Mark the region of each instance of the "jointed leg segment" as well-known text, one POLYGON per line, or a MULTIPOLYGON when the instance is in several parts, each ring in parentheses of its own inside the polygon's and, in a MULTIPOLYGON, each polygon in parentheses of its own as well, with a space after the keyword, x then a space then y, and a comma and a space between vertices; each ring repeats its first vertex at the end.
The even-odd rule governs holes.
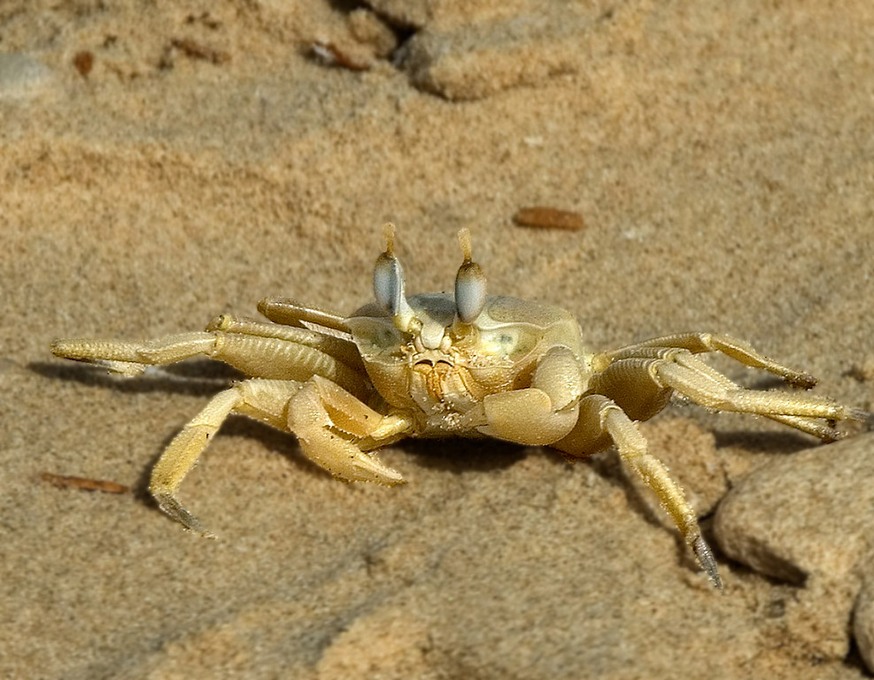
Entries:
POLYGON ((358 441, 377 438, 384 444, 406 430, 410 424, 398 416, 382 416, 333 383, 317 376, 306 382, 254 379, 244 381, 216 395, 204 409, 183 428, 163 453, 152 472, 150 490, 162 510, 191 530, 206 534, 200 522, 180 505, 176 495, 182 482, 228 416, 233 413, 247 415, 281 429, 290 431, 298 436, 302 452, 313 462, 335 475, 348 481, 370 481, 393 485, 403 481, 399 474, 359 448, 358 441))
POLYGON ((807 421, 797 419, 819 418, 828 421, 837 421, 862 417, 861 411, 816 395, 781 391, 765 391, 745 389, 726 379, 718 379, 713 376, 719 374, 695 357, 681 352, 669 360, 662 360, 654 363, 651 371, 654 379, 660 384, 670 387, 704 407, 716 410, 741 412, 761 415, 779 420, 786 417, 785 423, 806 430, 807 421))
POLYGON ((691 334, 655 339, 596 357, 596 361, 606 365, 596 377, 599 392, 615 398, 626 411, 637 419, 647 419, 661 409, 672 390, 709 409, 757 414, 829 441, 842 436, 834 427, 835 421, 868 418, 866 413, 819 396, 795 392, 750 390, 742 387, 694 356, 698 352, 719 351, 748 365, 758 367, 781 376, 796 385, 811 387, 815 381, 811 376, 793 371, 766 358, 739 341, 708 334, 691 334), (656 343, 674 343, 667 346, 656 343))
POLYGON ((138 342, 69 339, 56 341, 52 346, 53 354, 66 358, 94 363, 128 376, 139 375, 150 365, 166 365, 201 355, 226 363, 252 377, 304 381, 313 375, 321 375, 357 395, 364 395, 368 389, 363 378, 360 357, 351 342, 317 333, 304 328, 284 326, 262 322, 237 319, 229 315, 221 315, 208 325, 205 331, 184 333, 138 342))
POLYGON ((673 480, 662 462, 648 452, 646 440, 640 433, 636 425, 615 402, 601 395, 590 395, 580 400, 580 419, 573 432, 553 446, 573 456, 585 455, 603 448, 607 436, 614 443, 623 463, 638 475, 657 496, 662 506, 669 514, 686 542, 690 546, 715 587, 721 588, 722 584, 712 552, 701 534, 695 513, 685 498, 682 488, 673 480))
POLYGON ((203 410, 184 427, 174 438, 162 454, 152 471, 150 483, 150 491, 161 509, 171 517, 191 530, 205 535, 209 535, 198 520, 180 504, 176 496, 179 486, 228 416, 245 401, 244 389, 240 384, 216 395, 203 410))
POLYGON ((279 380, 251 379, 236 384, 213 397, 207 406, 180 431, 164 451, 153 469, 150 482, 150 491, 161 509, 189 529, 202 534, 207 534, 200 522, 180 504, 176 496, 181 484, 229 415, 236 413, 247 415, 281 429, 286 429, 286 413, 289 402, 305 386, 300 382, 279 380))
POLYGON ((624 347, 602 355, 610 361, 628 357, 641 357, 652 356, 646 350, 683 349, 695 354, 710 352, 719 352, 747 366, 764 370, 783 378, 792 385, 805 388, 813 387, 816 383, 816 379, 807 373, 795 371, 778 363, 763 355, 744 341, 725 335, 702 332, 691 332, 659 337, 624 347))
POLYGON ((149 365, 165 365, 199 355, 221 360, 253 376, 216 395, 203 410, 180 431, 161 456, 152 473, 150 489, 162 510, 191 530, 206 533, 199 521, 181 506, 176 496, 180 485, 228 416, 234 412, 249 416, 298 435, 303 454, 331 473, 346 480, 396 484, 403 481, 399 473, 384 465, 366 451, 394 441, 410 431, 414 425, 407 417, 390 414, 385 416, 360 401, 371 392, 360 365, 360 358, 350 341, 312 331, 306 328, 240 320, 223 314, 201 332, 186 333, 140 342, 85 340, 59 340, 51 348, 56 355, 98 364, 126 375, 137 375, 149 365))
POLYGON ((52 352, 57 356, 78 361, 84 361, 103 366, 109 370, 131 377, 141 374, 148 365, 164 365, 173 363, 202 354, 210 355, 215 348, 216 338, 214 333, 204 331, 177 334, 140 342, 132 342, 109 340, 72 339, 56 340, 51 347, 52 352))

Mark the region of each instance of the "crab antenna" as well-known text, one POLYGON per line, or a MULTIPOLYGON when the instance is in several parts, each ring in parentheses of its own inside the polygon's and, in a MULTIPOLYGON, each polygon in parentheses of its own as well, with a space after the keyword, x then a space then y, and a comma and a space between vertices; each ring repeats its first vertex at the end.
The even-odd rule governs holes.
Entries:
POLYGON ((378 258, 375 265, 373 279, 373 287, 376 301, 392 315, 394 325, 402 332, 414 332, 421 324, 415 317, 412 309, 406 299, 404 289, 404 275, 400 262, 394 254, 394 241, 395 229, 393 224, 387 223, 384 228, 384 233, 386 241, 386 249, 378 258))
POLYGON ((458 239, 463 253, 463 262, 458 271, 455 282, 455 299, 457 320, 464 324, 472 324, 483 311, 486 301, 486 278, 480 266, 472 260, 472 250, 470 232, 466 227, 458 232, 458 239))

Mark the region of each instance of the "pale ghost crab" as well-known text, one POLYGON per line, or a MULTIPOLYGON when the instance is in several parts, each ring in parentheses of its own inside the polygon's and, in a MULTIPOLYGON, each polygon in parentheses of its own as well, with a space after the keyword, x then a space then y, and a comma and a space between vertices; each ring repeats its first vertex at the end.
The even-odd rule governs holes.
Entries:
POLYGON ((768 371, 797 386, 809 388, 816 382, 811 376, 781 366, 740 341, 719 334, 685 333, 662 337, 601 353, 585 348, 579 323, 564 309, 508 297, 487 296, 484 273, 472 257, 468 231, 459 234, 464 259, 456 277, 454 294, 405 295, 403 270, 394 253, 394 228, 386 225, 386 249, 376 261, 373 284, 376 301, 345 318, 283 299, 265 299, 257 306, 269 323, 221 315, 203 330, 136 343, 79 339, 55 341, 51 350, 59 357, 97 363, 124 375, 138 375, 149 365, 168 364, 201 354, 225 362, 249 377, 221 392, 171 441, 152 471, 150 490, 162 510, 189 529, 206 534, 200 522, 176 500, 180 485, 223 422, 232 413, 244 414, 296 435, 304 455, 340 479, 394 485, 404 481, 399 473, 380 462, 370 451, 406 437, 487 436, 524 445, 549 445, 572 457, 583 457, 615 445, 624 463, 653 490, 716 588, 722 587, 717 566, 684 493, 647 446, 636 425, 663 410, 674 392, 710 409, 758 414, 828 441, 838 437, 835 421, 865 418, 864 412, 815 395, 744 389, 697 358, 697 353, 720 352, 746 365, 768 371))

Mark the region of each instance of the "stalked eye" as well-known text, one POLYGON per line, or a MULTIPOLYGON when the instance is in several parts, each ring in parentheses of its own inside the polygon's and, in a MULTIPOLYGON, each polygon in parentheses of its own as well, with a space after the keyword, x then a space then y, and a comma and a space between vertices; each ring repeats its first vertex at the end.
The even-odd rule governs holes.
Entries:
POLYGON ((394 254, 394 241, 395 229, 393 224, 387 223, 384 227, 384 233, 386 241, 386 249, 378 258, 375 265, 373 279, 373 286, 375 298, 379 304, 393 315, 397 313, 399 306, 399 299, 403 297, 403 271, 399 261, 394 254))
POLYGON ((382 253, 377 260, 374 271, 373 280, 373 285, 375 297, 378 303, 392 315, 397 313, 399 306, 399 301, 403 295, 403 272, 398 260, 392 256, 382 253))
POLYGON ((486 278, 480 266, 472 260, 470 234, 467 229, 462 229, 459 233, 458 238, 462 249, 464 260, 458 271, 455 282, 455 301, 458 318, 462 323, 471 324, 479 317, 486 303, 486 278))
POLYGON ((417 324, 413 312, 406 299, 404 289, 404 279, 403 270, 399 261, 394 254, 394 224, 385 224, 386 249, 377 259, 374 270, 373 281, 374 294, 378 303, 390 313, 397 328, 404 332, 412 332, 417 324))

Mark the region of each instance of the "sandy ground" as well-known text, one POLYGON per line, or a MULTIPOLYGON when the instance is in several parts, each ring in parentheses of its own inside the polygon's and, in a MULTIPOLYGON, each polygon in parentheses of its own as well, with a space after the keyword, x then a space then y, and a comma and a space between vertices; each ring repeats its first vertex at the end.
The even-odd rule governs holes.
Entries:
MULTIPOLYGON (((791 619, 809 586, 761 574, 716 550, 727 592, 714 593, 675 534, 608 453, 572 466, 551 451, 487 442, 443 441, 395 445, 381 455, 411 483, 394 489, 340 483, 302 459, 294 439, 242 418, 229 421, 184 485, 182 499, 220 538, 211 542, 186 533, 159 513, 145 493, 149 468, 173 435, 229 377, 200 361, 128 381, 52 358, 48 345, 57 336, 147 337, 200 328, 218 312, 248 315, 265 295, 287 295, 342 314, 367 301, 383 221, 395 221, 410 291, 449 290, 460 259, 454 233, 469 226, 492 292, 558 303, 576 314, 592 347, 607 348, 682 329, 720 330, 748 339, 782 361, 819 376, 821 393, 870 409, 874 376, 874 48, 872 3, 647 2, 581 3, 543 10, 534 3, 374 3, 379 13, 335 2, 11 2, 0 5, 0 298, 3 302, 0 415, 0 676, 12 678, 661 678, 864 678, 865 664, 849 628, 854 589, 837 616, 816 610, 803 631, 791 619), (579 231, 520 228, 510 220, 516 209, 534 204, 577 211, 587 226, 579 231), (43 472, 113 480, 135 490, 117 495, 56 488, 40 479, 43 472), (328 65, 310 54, 314 40, 337 62, 328 65)), ((813 446, 814 440, 773 424, 677 405, 642 429, 705 515, 753 470, 813 446)), ((730 362, 716 361, 731 377, 762 388, 775 384, 730 362)), ((775 499, 763 493, 752 504, 776 515, 775 499)))

